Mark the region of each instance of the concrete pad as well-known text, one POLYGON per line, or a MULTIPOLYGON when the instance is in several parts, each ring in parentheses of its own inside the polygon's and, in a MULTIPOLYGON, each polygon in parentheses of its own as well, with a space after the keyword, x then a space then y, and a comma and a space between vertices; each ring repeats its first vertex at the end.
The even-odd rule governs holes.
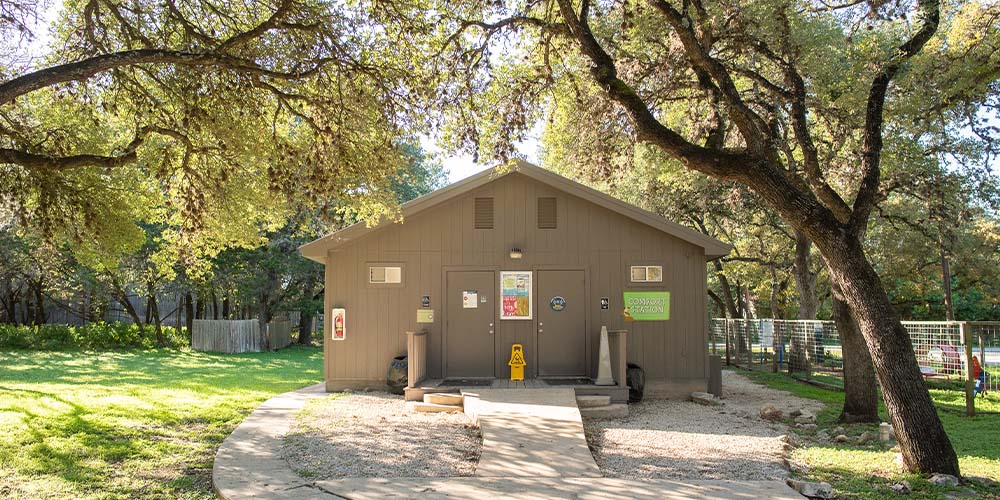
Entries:
POLYGON ((605 406, 611 404, 610 396, 602 395, 586 395, 584 396, 577 396, 576 400, 579 408, 587 408, 605 406))
POLYGON ((627 404, 613 404, 599 407, 580 408, 580 412, 582 417, 590 419, 613 418, 620 418, 627 417, 629 413, 629 409, 627 404))
POLYGON ((431 413, 429 412, 448 413, 461 413, 464 411, 462 406, 424 402, 417 402, 412 404, 413 411, 431 413))
POLYGON ((423 396, 423 402, 427 403, 458 406, 463 406, 463 396, 459 393, 428 393, 423 396))
POLYGON ((466 407, 478 420, 483 438, 483 448, 475 476, 489 477, 601 477, 600 471, 587 445, 574 390, 570 388, 553 388, 549 389, 484 389, 475 391, 477 397, 466 397, 466 407))
POLYGON ((631 480, 607 478, 475 478, 402 478, 370 479, 354 478, 316 482, 315 487, 323 491, 354 500, 394 498, 449 499, 481 499, 494 497, 539 500, 572 498, 586 500, 634 499, 647 500, 749 500, 753 499, 802 500, 802 496, 780 481, 684 481, 662 480, 631 480))

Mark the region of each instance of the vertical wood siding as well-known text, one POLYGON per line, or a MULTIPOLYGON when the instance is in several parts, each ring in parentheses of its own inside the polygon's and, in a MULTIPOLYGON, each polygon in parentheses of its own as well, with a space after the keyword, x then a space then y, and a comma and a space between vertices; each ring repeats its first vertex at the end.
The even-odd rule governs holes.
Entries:
MULTIPOLYGON (((511 174, 407 219, 404 223, 377 230, 328 254, 326 269, 326 311, 339 306, 347 309, 347 335, 345 341, 325 341, 327 381, 382 381, 392 357, 406 353, 406 331, 428 330, 428 378, 443 377, 444 268, 505 270, 580 269, 586 270, 589 374, 595 376, 600 327, 628 330, 628 360, 642 365, 649 379, 706 379, 706 267, 703 249, 585 200, 563 192, 519 174, 511 174), (622 316, 624 290, 668 290, 671 294, 670 321, 625 323, 622 316), (395 286, 372 286, 367 283, 368 266, 374 263, 403 265, 403 284, 395 286), (663 265, 664 282, 654 284, 629 283, 629 266, 639 264, 663 265), (537 198, 556 197, 558 223, 556 229, 537 229, 537 198), (474 229, 475 197, 493 197, 495 229, 474 229), (416 313, 423 295, 429 295, 434 313, 434 324, 416 324, 416 313), (513 260, 508 257, 512 246, 523 250, 523 259, 513 260), (599 298, 610 297, 610 310, 600 310, 599 298)), ((506 360, 512 343, 524 343, 528 365, 525 374, 535 376, 535 320, 513 321, 499 321, 496 330, 496 372, 499 377, 510 376, 506 360)), ((535 296, 536 307, 542 307, 548 299, 535 296)), ((325 321, 326 336, 329 340, 329 321, 325 321)))

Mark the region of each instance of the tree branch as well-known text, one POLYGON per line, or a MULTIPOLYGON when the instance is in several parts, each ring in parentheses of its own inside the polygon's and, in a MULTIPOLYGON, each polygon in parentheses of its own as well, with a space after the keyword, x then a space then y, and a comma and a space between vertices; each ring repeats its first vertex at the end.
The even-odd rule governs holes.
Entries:
POLYGON ((99 73, 122 67, 144 64, 172 64, 182 66, 198 67, 211 66, 227 68, 238 72, 263 76, 280 80, 296 80, 308 77, 316 73, 327 63, 334 59, 324 58, 313 62, 313 67, 297 72, 287 72, 265 68, 251 61, 223 54, 208 52, 204 53, 159 49, 136 49, 99 55, 76 62, 62 64, 33 72, 0 84, 0 105, 8 103, 21 96, 36 90, 60 83, 86 80, 99 73))
POLYGON ((571 0, 557 0, 563 17, 571 36, 575 37, 584 55, 589 58, 592 64, 591 72, 597 84, 614 100, 623 108, 633 122, 640 140, 653 143, 697 170, 718 177, 726 178, 734 175, 738 165, 744 165, 747 160, 743 155, 705 148, 690 142, 676 132, 659 122, 636 91, 618 77, 614 61, 595 38, 585 19, 578 19, 571 0))
POLYGON ((882 135, 884 103, 889 85, 902 66, 913 56, 918 53, 937 30, 940 22, 940 0, 920 0, 918 4, 922 21, 921 27, 915 34, 899 47, 888 62, 874 78, 868 93, 864 130, 864 138, 862 150, 862 180, 855 198, 849 229, 855 235, 861 234, 865 228, 874 205, 879 201, 880 164, 883 141, 882 135))
POLYGON ((291 0, 282 0, 276 10, 266 20, 249 30, 238 33, 229 38, 220 44, 216 50, 223 52, 240 46, 262 35, 266 32, 277 27, 282 18, 288 14, 292 4, 291 0))
POLYGON ((693 67, 699 67, 709 74, 717 84, 730 112, 734 123, 743 135, 749 149, 762 152, 771 141, 767 126, 763 119, 746 105, 724 65, 710 55, 700 43, 690 20, 665 0, 648 0, 653 7, 662 14, 678 36, 693 67))

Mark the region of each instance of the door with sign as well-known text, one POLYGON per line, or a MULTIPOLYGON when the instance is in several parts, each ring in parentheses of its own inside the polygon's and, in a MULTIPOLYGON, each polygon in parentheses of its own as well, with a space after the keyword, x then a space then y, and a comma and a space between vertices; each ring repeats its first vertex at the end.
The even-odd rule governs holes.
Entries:
POLYGON ((581 270, 538 270, 536 297, 538 302, 536 307, 538 320, 537 325, 538 375, 542 377, 582 377, 586 375, 586 316, 585 273, 581 270))
POLYGON ((445 326, 444 337, 445 377, 454 378, 486 378, 495 376, 495 343, 496 303, 494 302, 495 276, 493 271, 447 271, 446 276, 445 326))

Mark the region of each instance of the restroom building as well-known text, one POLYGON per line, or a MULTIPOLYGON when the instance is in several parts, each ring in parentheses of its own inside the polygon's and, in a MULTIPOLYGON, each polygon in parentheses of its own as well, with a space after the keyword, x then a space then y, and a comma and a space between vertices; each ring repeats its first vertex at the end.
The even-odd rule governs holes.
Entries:
POLYGON ((485 381, 508 378, 512 344, 523 345, 526 380, 593 379, 597 374, 601 326, 628 332, 623 344, 627 360, 644 368, 648 387, 672 395, 706 390, 708 381, 706 261, 727 255, 729 245, 539 167, 522 162, 517 165, 488 170, 402 205, 402 222, 386 221, 371 228, 360 222, 300 247, 302 255, 325 265, 324 369, 327 390, 385 387, 386 371, 393 357, 408 353, 408 335, 420 335, 421 352, 411 354, 410 363, 419 363, 419 376, 428 380, 485 381))

